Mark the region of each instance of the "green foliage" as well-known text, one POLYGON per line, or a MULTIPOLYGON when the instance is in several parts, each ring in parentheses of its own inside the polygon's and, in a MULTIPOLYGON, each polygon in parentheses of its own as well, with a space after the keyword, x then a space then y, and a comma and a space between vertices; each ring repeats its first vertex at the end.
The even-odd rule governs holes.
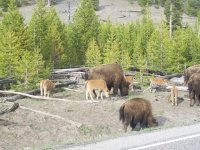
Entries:
POLYGON ((106 23, 101 23, 99 28, 98 41, 98 42, 101 52, 103 52, 105 46, 111 32, 111 28, 113 28, 113 25, 109 19, 106 23))
POLYGON ((88 44, 91 38, 94 37, 96 40, 98 33, 99 23, 93 7, 91 3, 91 0, 81 0, 81 5, 76 11, 73 18, 72 31, 72 42, 74 42, 70 44, 74 46, 70 49, 73 51, 75 51, 78 58, 76 63, 80 65, 86 64, 85 63, 85 52, 87 49, 88 44))
POLYGON ((172 44, 169 35, 168 26, 164 25, 166 24, 161 23, 157 28, 152 34, 149 40, 147 48, 147 58, 148 68, 153 70, 157 70, 166 71, 165 69, 169 63, 168 57, 168 53, 172 48, 172 44))
POLYGON ((16 37, 12 31, 8 31, 8 32, 3 33, 1 38, 0 41, 0 76, 10 76, 8 77, 14 76, 15 78, 15 72, 18 60, 21 52, 20 51, 21 49, 18 38, 16 37))
POLYGON ((116 38, 116 35, 114 29, 112 29, 111 32, 110 36, 109 34, 109 39, 108 39, 103 52, 104 53, 103 62, 105 64, 113 63, 116 62, 120 62, 120 48, 116 38))
POLYGON ((88 48, 86 52, 86 65, 89 66, 94 66, 98 65, 102 63, 102 58, 99 47, 98 46, 94 38, 90 41, 88 48))
POLYGON ((92 3, 95 10, 98 10, 99 8, 99 0, 91 0, 92 3))
POLYGON ((40 79, 44 74, 47 75, 43 72, 46 72, 43 63, 44 63, 40 54, 39 50, 35 50, 30 48, 31 46, 29 38, 28 40, 27 32, 26 28, 23 22, 23 18, 20 14, 14 2, 14 1, 11 0, 9 4, 8 11, 4 16, 2 21, 0 25, 0 53, 1 51, 0 57, 1 61, 0 62, 0 75, 3 76, 11 76, 15 78, 21 86, 22 84, 24 88, 28 88, 31 84, 31 86, 36 84, 32 84, 30 83, 34 83, 40 79))
POLYGON ((172 30, 176 30, 179 27, 181 27, 181 17, 183 10, 183 5, 182 0, 176 0, 172 1, 170 0, 166 0, 164 13, 166 17, 167 23, 168 25, 170 21, 170 14, 172 17, 172 30), (172 12, 170 12, 170 5, 172 5, 172 12))
POLYGON ((10 1, 6 0, 0 0, 0 8, 4 9, 3 10, 3 11, 7 11, 8 6, 8 2, 10 1))
POLYGON ((40 54, 38 49, 35 50, 30 52, 28 51, 24 51, 22 56, 21 57, 20 61, 17 62, 16 71, 16 78, 20 81, 20 86, 23 86, 26 90, 29 86, 33 85, 37 85, 35 84, 38 83, 41 78, 40 78, 43 73, 44 76, 44 71, 43 67, 44 65, 44 61, 42 59, 42 55, 40 54))
POLYGON ((141 6, 145 6, 149 4, 150 4, 150 0, 138 0, 138 2, 141 6))
POLYGON ((47 64, 53 64, 51 65, 55 68, 58 68, 62 66, 63 59, 65 59, 62 57, 66 57, 67 54, 64 54, 64 42, 63 44, 64 39, 64 35, 63 30, 64 30, 64 26, 61 22, 57 14, 55 9, 54 8, 50 8, 46 16, 46 21, 48 26, 47 27, 47 34, 45 38, 46 43, 44 43, 44 47, 46 51, 45 50, 44 56, 43 54, 45 60, 47 64))
POLYGON ((200 11, 200 1, 198 0, 187 0, 186 3, 186 10, 187 14, 194 16, 197 16, 199 11, 200 11))

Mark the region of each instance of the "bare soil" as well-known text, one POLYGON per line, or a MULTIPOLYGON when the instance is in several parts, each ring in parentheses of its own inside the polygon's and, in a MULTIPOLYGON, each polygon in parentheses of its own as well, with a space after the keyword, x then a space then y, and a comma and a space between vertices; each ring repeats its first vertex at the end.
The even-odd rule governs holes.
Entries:
MULTIPOLYGON (((7 150, 16 149, 14 150, 29 149, 49 149, 57 147, 59 145, 67 144, 68 145, 93 141, 111 138, 128 134, 135 134, 143 132, 148 132, 152 130, 157 130, 163 128, 193 124, 200 121, 199 114, 200 116, 200 107, 195 106, 191 107, 189 106, 188 93, 186 92, 179 91, 179 102, 178 106, 173 106, 168 102, 167 97, 171 92, 161 92, 151 93, 147 91, 144 93, 140 91, 130 92, 128 97, 115 96, 110 99, 105 99, 96 103, 90 103, 86 102, 84 85, 79 85, 76 89, 77 91, 64 90, 57 93, 54 93, 52 97, 73 100, 72 102, 53 101, 29 99, 29 98, 17 100, 21 107, 22 106, 62 117, 63 118, 57 118, 19 108, 14 112, 0 116, 0 149, 7 150), (155 128, 148 128, 143 130, 139 130, 139 126, 137 126, 136 131, 131 131, 130 126, 128 129, 128 133, 124 133, 122 124, 119 120, 119 115, 118 111, 120 106, 127 100, 134 97, 143 97, 150 101, 152 105, 155 118, 158 120, 159 126, 155 128), (82 124, 79 128, 69 122, 67 121, 70 120, 82 124)), ((84 84, 84 81, 79 82, 84 84)))

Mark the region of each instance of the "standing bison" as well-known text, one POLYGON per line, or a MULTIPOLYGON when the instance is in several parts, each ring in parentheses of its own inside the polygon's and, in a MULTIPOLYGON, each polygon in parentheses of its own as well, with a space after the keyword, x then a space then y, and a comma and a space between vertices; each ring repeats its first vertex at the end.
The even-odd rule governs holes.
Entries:
POLYGON ((200 65, 193 65, 195 66, 188 67, 188 68, 184 70, 184 84, 187 85, 189 80, 192 75, 192 74, 196 73, 200 73, 200 65))
POLYGON ((127 101, 123 104, 122 105, 119 110, 119 119, 122 120, 124 127, 125 132, 127 131, 127 127, 128 127, 130 123, 130 125, 133 131, 137 124, 138 123, 140 123, 140 127, 142 128, 149 127, 157 126, 158 124, 152 114, 152 110, 150 102, 142 98, 134 98, 127 101))
POLYGON ((117 63, 112 63, 114 64, 110 64, 102 65, 88 69, 85 74, 85 78, 86 80, 97 79, 102 79, 106 81, 107 86, 110 91, 112 87, 113 89, 113 93, 115 96, 118 92, 118 88, 120 91, 121 96, 125 96, 128 95, 129 85, 131 83, 127 83, 124 76, 124 73, 121 66, 117 63))
POLYGON ((188 86, 190 101, 190 106, 193 106, 196 101, 196 103, 197 107, 198 106, 200 102, 200 73, 193 73, 188 82, 188 86))

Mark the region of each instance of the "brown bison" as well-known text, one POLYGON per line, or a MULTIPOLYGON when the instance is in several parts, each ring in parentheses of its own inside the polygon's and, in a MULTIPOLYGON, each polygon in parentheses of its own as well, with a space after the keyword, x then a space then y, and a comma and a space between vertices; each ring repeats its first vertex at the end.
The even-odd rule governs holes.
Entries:
POLYGON ((178 106, 178 90, 176 86, 174 86, 171 88, 171 92, 169 98, 169 102, 173 103, 171 104, 174 105, 178 106))
POLYGON ((103 80, 87 80, 86 83, 86 98, 88 101, 88 94, 89 94, 92 101, 94 100, 92 96, 93 89, 94 90, 98 90, 97 101, 98 99, 98 98, 101 94, 101 98, 103 101, 103 91, 106 97, 109 97, 109 91, 107 87, 106 82, 103 80))
POLYGON ((118 88, 120 90, 121 96, 125 96, 128 95, 129 85, 131 83, 127 83, 124 76, 124 73, 121 66, 117 63, 112 63, 114 64, 110 64, 102 65, 88 69, 85 74, 85 78, 86 80, 97 79, 102 79, 106 81, 107 86, 110 91, 112 87, 113 89, 113 93, 115 96, 118 92, 118 88))
POLYGON ((152 110, 150 102, 142 98, 134 98, 127 101, 123 104, 122 105, 119 110, 119 119, 122 120, 125 132, 127 131, 127 127, 128 127, 130 123, 130 125, 133 131, 136 126, 138 122, 139 123, 141 128, 157 126, 158 124, 154 117, 153 118, 152 110))
POLYGON ((188 83, 188 81, 193 73, 200 73, 200 65, 193 65, 195 66, 191 66, 184 70, 184 85, 187 85, 188 83))
POLYGON ((50 80, 48 79, 44 79, 46 80, 41 80, 40 83, 40 88, 41 96, 47 97, 45 96, 49 97, 50 96, 50 92, 55 88, 55 84, 50 80))
POLYGON ((193 106, 196 101, 196 103, 197 107, 198 106, 200 102, 200 73, 193 73, 188 82, 188 86, 190 101, 190 106, 193 106))

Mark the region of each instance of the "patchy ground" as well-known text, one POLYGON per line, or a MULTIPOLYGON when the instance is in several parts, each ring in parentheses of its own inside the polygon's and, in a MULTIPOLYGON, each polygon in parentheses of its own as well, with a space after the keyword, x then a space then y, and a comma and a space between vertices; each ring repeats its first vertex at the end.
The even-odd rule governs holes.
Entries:
POLYGON ((125 135, 122 124, 119 120, 119 116, 118 111, 121 104, 132 97, 143 97, 151 101, 154 114, 159 123, 159 126, 155 128, 151 128, 133 132, 129 126, 127 134, 135 134, 139 132, 147 132, 154 130, 176 126, 180 126, 189 124, 193 124, 200 121, 199 114, 200 116, 200 107, 195 106, 190 108, 187 93, 188 92, 179 92, 179 106, 172 106, 167 100, 168 92, 161 92, 151 93, 148 91, 144 93, 138 91, 130 93, 128 97, 112 97, 112 99, 105 99, 96 103, 87 103, 85 99, 85 90, 83 84, 75 90, 79 91, 73 91, 65 90, 54 94, 52 97, 73 100, 73 102, 51 101, 44 100, 26 99, 16 100, 20 105, 25 107, 55 115, 60 118, 51 117, 46 115, 19 108, 14 112, 0 116, 0 149, 8 150, 13 149, 19 150, 24 149, 47 149, 54 148, 59 145, 68 144, 73 144, 116 137, 121 135, 125 135), (69 120, 82 124, 79 128, 69 122, 69 120))

